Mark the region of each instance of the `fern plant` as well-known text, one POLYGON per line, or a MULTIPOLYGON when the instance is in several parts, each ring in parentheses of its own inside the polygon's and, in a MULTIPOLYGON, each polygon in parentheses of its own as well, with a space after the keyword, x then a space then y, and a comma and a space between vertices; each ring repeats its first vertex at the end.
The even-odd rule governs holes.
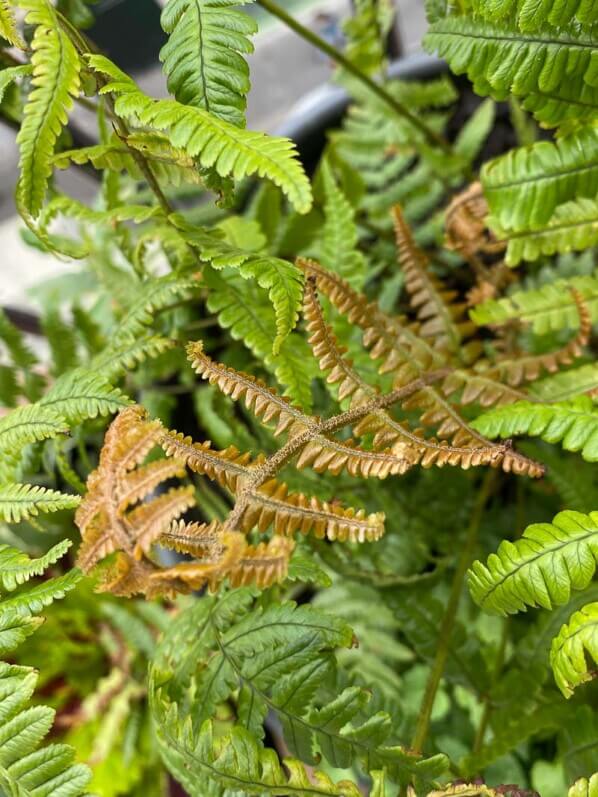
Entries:
POLYGON ((594 247, 598 240, 596 11, 589 0, 429 1, 427 47, 440 53, 460 81, 442 69, 425 81, 391 79, 385 45, 394 17, 389 0, 359 0, 344 27, 346 46, 340 52, 272 0, 255 2, 332 59, 351 103, 309 175, 292 140, 247 130, 245 116, 256 22, 241 0, 167 0, 160 16, 166 42, 159 53, 170 98, 149 97, 88 35, 94 6, 82 0, 0 0, 0 112, 19 127, 20 172, 15 195, 27 242, 74 269, 34 287, 45 346, 38 346, 2 311, 0 317, 0 611, 8 655, 0 698, 0 787, 9 795, 78 795, 85 787, 103 797, 165 797, 179 787, 192 797, 257 795, 415 797, 524 795, 594 797, 598 768, 596 701, 597 545, 595 324, 598 318, 594 247), (98 198, 89 204, 64 194, 56 172, 82 167, 98 172, 98 198), (97 112, 97 136, 85 146, 73 145, 68 118, 79 103, 97 112), (40 689, 51 708, 28 704, 36 677, 24 664, 39 666, 40 689), (39 747, 54 718, 54 746, 39 747), (61 558, 74 540, 76 567, 61 558), (24 586, 50 567, 53 577, 24 586), (88 766, 74 764, 70 744, 88 766))

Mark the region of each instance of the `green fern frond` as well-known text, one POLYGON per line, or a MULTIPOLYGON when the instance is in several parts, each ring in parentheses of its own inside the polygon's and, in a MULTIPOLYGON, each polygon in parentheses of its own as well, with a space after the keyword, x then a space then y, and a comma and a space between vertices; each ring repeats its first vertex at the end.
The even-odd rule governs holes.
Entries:
POLYGON ((52 409, 41 407, 37 405, 27 405, 15 409, 0 419, 0 481, 10 480, 14 475, 14 469, 18 460, 18 455, 25 446, 31 443, 67 434, 69 430, 68 425, 62 416, 52 409))
POLYGON ((173 147, 165 135, 155 132, 138 132, 127 137, 126 141, 118 139, 106 143, 64 151, 55 155, 52 162, 56 168, 67 169, 71 164, 82 165, 90 163, 98 170, 109 170, 115 172, 126 172, 135 180, 144 180, 145 176, 134 157, 134 150, 141 152, 150 163, 152 171, 159 182, 177 187, 185 184, 200 185, 205 182, 205 173, 197 165, 194 160, 181 149, 173 147))
POLYGON ((26 554, 7 545, 0 545, 0 583, 3 589, 11 592, 36 575, 40 575, 63 556, 72 544, 70 540, 63 540, 51 548, 48 552, 38 559, 32 559, 26 554))
MULTIPOLYGON (((270 781, 262 774, 253 783, 253 775, 247 782, 243 776, 249 772, 260 772, 246 759, 233 770, 206 770, 205 763, 209 750, 200 743, 220 703, 229 699, 236 699, 239 725, 233 731, 233 737, 251 738, 254 746, 263 735, 262 726, 269 708, 279 715, 289 748, 305 762, 316 762, 318 749, 334 767, 346 767, 354 760, 362 760, 366 769, 378 762, 401 780, 417 773, 427 783, 446 769, 445 756, 424 759, 397 746, 385 744, 392 727, 390 717, 381 711, 369 717, 366 709, 371 696, 360 687, 350 687, 322 702, 318 697, 319 688, 333 675, 335 663, 331 651, 352 644, 352 630, 341 620, 310 607, 288 602, 265 607, 253 606, 253 592, 244 588, 217 599, 209 598, 192 606, 177 619, 161 643, 150 676, 151 707, 162 730, 166 762, 173 748, 171 735, 178 727, 180 735, 174 746, 194 769, 228 786, 227 774, 242 778, 236 785, 251 792, 287 794, 289 783, 270 781), (203 628, 199 643, 194 645, 194 656, 206 664, 198 669, 193 688, 197 696, 192 719, 176 718, 176 704, 172 700, 191 676, 180 655, 181 647, 188 643, 190 628, 203 628), (276 782, 280 791, 270 791, 276 782)), ((266 755, 277 765, 279 760, 271 750, 266 755)), ((297 780, 299 794, 307 785, 297 780)), ((199 795, 196 781, 190 793, 199 795)), ((190 781, 182 780, 188 789, 190 781)))
POLYGON ((474 429, 491 439, 498 437, 509 438, 521 434, 538 437, 549 443, 561 443, 564 449, 568 451, 580 452, 583 458, 589 462, 598 461, 598 409, 589 396, 579 396, 569 401, 550 404, 542 404, 524 401, 493 409, 480 416, 471 424, 474 429))
MULTIPOLYGON (((207 719, 196 738, 192 737, 186 727, 168 734, 168 749, 162 748, 164 758, 170 769, 184 786, 191 797, 203 797, 206 793, 206 780, 211 779, 222 787, 247 794, 268 795, 283 795, 292 794, 298 797, 360 797, 361 792, 353 782, 345 780, 334 783, 328 775, 318 770, 310 770, 309 775, 305 766, 295 759, 283 759, 284 769, 274 751, 260 747, 252 734, 242 727, 236 727, 224 736, 217 737, 214 733, 212 722, 207 719)), ((163 720, 177 729, 178 721, 176 713, 172 710, 163 720)))
POLYGON ((390 0, 358 0, 354 4, 354 13, 345 23, 343 29, 348 40, 345 54, 350 61, 368 74, 375 74, 383 68, 386 61, 387 40, 394 16, 394 10, 390 0))
POLYGON ((566 401, 582 394, 589 394, 596 395, 598 391, 598 363, 588 363, 577 368, 557 373, 532 383, 529 387, 529 392, 540 401, 545 403, 566 401))
POLYGON ((33 51, 31 62, 33 66, 32 90, 24 110, 24 117, 17 139, 20 149, 20 175, 16 197, 26 213, 35 218, 39 214, 45 197, 48 181, 52 171, 52 158, 57 139, 67 119, 80 88, 80 61, 76 50, 70 39, 61 27, 55 10, 48 0, 22 0, 20 5, 28 11, 26 22, 37 27, 31 44, 33 51))
POLYGON ((233 8, 253 0, 169 0, 162 11, 161 25, 170 38, 160 52, 168 82, 168 89, 180 103, 198 107, 238 127, 245 127, 246 95, 250 88, 249 69, 243 56, 254 51, 249 37, 258 31, 254 18, 233 8))
MULTIPOLYGON (((39 746, 52 726, 55 711, 42 705, 30 707, 29 703, 37 681, 37 674, 33 669, 0 662, 0 788, 4 793, 20 797, 78 797, 83 794, 91 776, 91 772, 86 766, 74 763, 74 750, 66 745, 39 746)), ((65 576, 44 581, 24 591, 20 590, 11 598, 0 601, 0 650, 3 655, 9 653, 37 628, 41 620, 34 616, 54 599, 62 596, 76 585, 81 576, 77 571, 72 571, 65 576)), ((70 546, 70 541, 65 541, 55 546, 43 557, 34 561, 16 549, 1 545, 0 554, 0 580, 4 589, 15 590, 35 575, 41 575, 46 568, 58 560, 70 546)))
POLYGON ((220 326, 229 330, 233 339, 242 341, 255 356, 259 358, 285 389, 283 393, 308 412, 312 407, 312 381, 317 375, 317 365, 304 338, 294 331, 287 335, 276 355, 272 354, 272 345, 277 333, 274 310, 265 293, 257 287, 246 283, 238 273, 225 270, 220 273, 208 268, 204 274, 205 283, 210 288, 207 301, 208 309, 217 314, 220 326))
POLYGON ((20 368, 29 369, 37 363, 37 359, 26 343, 23 333, 11 322, 3 309, 0 309, 0 340, 6 348, 14 364, 20 368))
POLYGON ((589 779, 584 777, 577 780, 569 789, 567 797, 598 797, 598 773, 594 773, 589 779))
MULTIPOLYGON (((278 354, 285 338, 296 325, 303 295, 304 276, 302 271, 292 262, 261 253, 243 249, 221 238, 217 234, 186 224, 182 218, 173 215, 173 220, 187 243, 195 249, 200 259, 211 264, 213 269, 235 268, 243 279, 253 279, 267 292, 276 315, 276 334, 271 343, 271 348, 274 355, 278 354)), ((232 233, 230 222, 239 222, 241 237, 244 231, 252 232, 250 228, 258 225, 254 222, 230 219, 225 231, 232 233)))
POLYGON ((37 406, 49 409, 66 420, 69 425, 74 425, 87 419, 91 419, 116 413, 131 403, 129 399, 119 390, 111 386, 102 375, 83 368, 78 368, 62 375, 46 393, 37 406))
POLYGON ((473 0, 472 9, 482 17, 491 21, 500 22, 515 18, 519 29, 524 32, 530 32, 541 29, 543 26, 550 25, 556 28, 566 27, 576 20, 584 25, 591 27, 598 19, 598 10, 593 0, 570 0, 566 3, 561 0, 507 0, 473 0))
POLYGON ((43 513, 54 512, 66 509, 75 509, 81 501, 81 496, 64 494, 57 491, 34 485, 14 483, 0 484, 0 518, 9 523, 17 523, 43 513))
POLYGON ((68 371, 75 368, 79 365, 78 342, 74 328, 64 320, 56 309, 48 309, 42 319, 42 330, 50 348, 51 360, 51 371, 53 376, 59 376, 68 371))
POLYGON ((142 334, 147 334, 146 329, 153 320, 155 313, 165 308, 175 300, 187 298, 198 285, 197 279, 193 276, 171 273, 160 277, 150 279, 143 283, 139 284, 134 301, 127 308, 113 333, 113 340, 115 344, 128 342, 142 334))
MULTIPOLYGON (((5 68, 0 71, 0 103, 1 103, 8 87, 18 78, 28 76, 32 71, 32 66, 28 64, 18 66, 5 68)), ((2 25, 2 0, 0 0, 0 30, 2 25)))
POLYGON ((127 75, 119 70, 105 56, 89 56, 89 64, 96 71, 107 75, 110 79, 101 92, 115 94, 115 111, 120 116, 160 130, 168 130, 172 144, 184 150, 205 168, 214 168, 221 177, 231 177, 236 180, 256 174, 269 179, 281 188, 299 213, 308 213, 312 203, 310 184, 297 158, 294 144, 289 139, 270 137, 264 134, 242 130, 214 116, 202 109, 183 105, 173 100, 155 100, 146 96, 127 75))
POLYGON ((507 297, 496 300, 489 300, 472 309, 470 316, 477 325, 503 324, 515 320, 530 325, 534 334, 541 335, 564 329, 576 330, 579 326, 579 311, 571 287, 579 292, 590 314, 593 323, 598 322, 598 277, 593 276, 577 276, 566 279, 557 279, 538 289, 523 291, 516 291, 507 297))
POLYGON ((481 173, 481 180, 491 213, 489 224, 496 227, 497 235, 504 231, 515 232, 541 230, 551 219, 558 206, 568 201, 583 198, 594 198, 598 192, 598 125, 592 124, 577 129, 554 142, 540 141, 529 147, 517 148, 485 164, 481 173))
POLYGON ((539 92, 548 92, 560 98, 562 89, 568 81, 578 76, 590 86, 598 85, 598 63, 595 58, 595 38, 592 32, 574 29, 556 30, 547 27, 532 33, 520 31, 512 19, 496 24, 471 16, 457 14, 443 17, 432 23, 424 39, 425 49, 436 50, 456 74, 466 73, 472 82, 477 93, 490 95, 496 100, 505 100, 510 93, 522 97, 539 92))
POLYGON ((14 46, 22 50, 26 50, 27 46, 22 37, 18 29, 11 5, 10 0, 0 0, 0 36, 14 46))
POLYGON ((518 232, 502 232, 495 224, 494 231, 498 238, 505 239, 508 243, 506 258, 508 265, 515 266, 524 260, 533 262, 542 256, 550 256, 555 254, 587 249, 598 244, 598 200, 580 198, 560 205, 544 227, 538 230, 518 232))
POLYGON ((322 231, 322 238, 320 259, 325 267, 337 273, 357 290, 363 289, 367 270, 365 257, 358 249, 358 235, 355 223, 355 212, 337 182, 329 162, 325 160, 322 164, 321 171, 325 200, 324 207, 325 222, 322 231))
POLYGON ((491 554, 486 564, 476 560, 469 572, 469 586, 473 599, 485 610, 491 613, 503 615, 516 613, 531 605, 550 609, 555 605, 566 604, 572 591, 586 588, 592 580, 598 560, 598 512, 592 512, 588 515, 573 511, 564 511, 555 516, 552 523, 539 523, 528 526, 521 538, 515 542, 503 541, 495 554, 491 554))
POLYGON ((553 640, 550 659, 556 682, 565 697, 571 697, 576 687, 596 677, 596 669, 592 669, 587 657, 598 666, 598 602, 588 604, 578 611, 574 613, 567 624, 563 626, 557 637, 553 640))
POLYGON ((155 358, 172 348, 175 344, 174 340, 157 336, 147 335, 128 339, 122 342, 108 343, 105 348, 90 361, 90 368, 101 373, 110 381, 118 379, 126 372, 132 370, 147 359, 155 358))

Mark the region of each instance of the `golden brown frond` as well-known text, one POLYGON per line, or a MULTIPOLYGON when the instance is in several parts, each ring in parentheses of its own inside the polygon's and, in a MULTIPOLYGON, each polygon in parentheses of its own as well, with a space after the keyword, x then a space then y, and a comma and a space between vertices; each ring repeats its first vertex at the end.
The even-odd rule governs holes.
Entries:
POLYGON ((441 282, 431 273, 429 260, 425 252, 416 245, 409 227, 404 218, 401 207, 397 205, 393 209, 394 228, 399 257, 399 263, 405 276, 405 286, 410 296, 410 300, 420 322, 419 334, 432 340, 435 348, 446 349, 454 353, 459 352, 461 341, 472 334, 476 326, 465 317, 466 303, 456 302, 457 292, 445 290, 441 282))
POLYGON ((457 369, 447 376, 443 383, 442 388, 444 395, 448 397, 460 391, 459 404, 463 406, 476 402, 485 407, 508 404, 516 401, 530 399, 527 394, 508 385, 503 384, 490 376, 482 369, 478 370, 476 366, 470 370, 457 369))
POLYGON ((222 525, 217 521, 213 521, 209 524, 196 522, 187 522, 180 519, 173 522, 168 530, 162 534, 158 542, 163 546, 181 553, 186 553, 196 558, 209 561, 217 559, 222 553, 222 525))
POLYGON ((505 250, 505 244, 496 240, 488 228, 486 222, 489 210, 480 182, 476 181, 454 197, 447 208, 445 216, 445 243, 447 247, 459 252, 467 261, 479 253, 486 254, 491 254, 505 250))
POLYGON ((162 432, 160 422, 147 420, 145 412, 140 407, 129 407, 119 413, 107 432, 98 467, 89 477, 87 493, 75 515, 75 520, 81 532, 82 540, 78 555, 78 565, 86 572, 112 552, 119 550, 131 557, 139 559, 174 519, 178 517, 194 504, 193 487, 176 488, 139 504, 139 500, 144 498, 166 479, 182 473, 180 460, 148 465, 134 471, 156 444, 162 432))
POLYGON ((219 524, 220 536, 222 544, 220 557, 211 561, 183 562, 152 576, 155 581, 166 579, 183 581, 189 589, 199 589, 206 585, 213 591, 224 579, 229 578, 231 586, 236 587, 252 584, 264 589, 285 579, 288 572, 288 565, 295 546, 292 540, 282 537, 275 537, 268 542, 264 542, 255 547, 247 544, 245 537, 241 533, 228 531, 219 524))
POLYGON ((276 422, 275 434, 278 435, 285 431, 293 434, 302 430, 310 425, 310 419, 288 399, 267 386, 260 380, 214 361, 204 352, 202 341, 188 344, 187 353, 194 370, 204 379, 217 386, 221 392, 236 401, 243 399, 246 407, 265 423, 276 422))
POLYGON ((312 533, 315 537, 341 541, 360 542, 379 540, 384 532, 384 513, 377 513, 366 515, 365 511, 346 508, 332 502, 321 501, 315 497, 308 497, 300 493, 288 493, 287 485, 273 479, 265 483, 248 495, 247 504, 241 523, 244 530, 249 530, 255 526, 262 532, 273 526, 276 534, 289 536, 298 531, 305 535, 312 533))
POLYGON ((240 480, 251 477, 253 469, 263 461, 263 456, 253 461, 249 453, 239 451, 234 445, 220 451, 212 449, 210 441, 199 443, 194 442, 191 437, 172 431, 163 431, 158 442, 168 456, 174 456, 185 462, 189 468, 200 475, 204 475, 235 492, 238 488, 240 480))

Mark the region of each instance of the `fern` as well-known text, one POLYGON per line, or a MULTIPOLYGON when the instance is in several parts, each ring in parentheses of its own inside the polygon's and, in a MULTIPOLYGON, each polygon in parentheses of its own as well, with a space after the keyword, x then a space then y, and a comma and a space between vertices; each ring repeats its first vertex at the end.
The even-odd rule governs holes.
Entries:
MULTIPOLYGON (((267 290, 276 314, 276 335, 272 343, 272 354, 277 355, 285 338, 296 324, 303 291, 303 274, 293 263, 257 252, 253 253, 219 238, 215 235, 185 224, 184 220, 177 217, 175 222, 186 242, 196 250, 200 259, 209 262, 213 268, 219 270, 226 267, 235 268, 244 279, 255 279, 261 287, 267 290)), ((244 230, 241 226, 241 238, 244 230)))
POLYGON ((467 74, 478 93, 489 94, 495 99, 504 100, 510 93, 520 97, 532 97, 532 104, 538 95, 547 94, 557 99, 559 114, 541 114, 542 122, 554 124, 562 119, 562 105, 566 103, 567 83, 575 80, 575 93, 579 94, 584 83, 594 88, 598 82, 594 57, 595 43, 591 29, 579 31, 573 27, 555 31, 548 26, 533 32, 522 32, 511 19, 495 24, 469 15, 448 15, 434 21, 424 39, 426 49, 438 51, 439 55, 447 60, 453 72, 467 74))
POLYGON ((487 611, 504 615, 522 610, 527 606, 540 606, 548 608, 568 602, 572 589, 582 590, 591 582, 598 559, 598 513, 593 512, 588 515, 572 511, 564 511, 555 516, 552 524, 544 523, 533 524, 526 529, 522 538, 514 543, 503 541, 499 547, 497 553, 490 556, 486 565, 478 561, 474 563, 469 575, 470 591, 475 601, 487 611))
POLYGON ((550 25, 554 27, 565 27, 575 20, 586 26, 591 27, 593 23, 598 21, 598 16, 594 4, 589 0, 573 0, 573 2, 562 2, 562 0, 542 0, 538 3, 533 0, 493 0, 487 3, 480 0, 473 0, 472 9, 483 17, 492 21, 501 22, 515 15, 518 27, 524 32, 530 32, 541 28, 545 25, 550 25))
POLYGON ((539 257, 574 251, 585 250, 598 244, 598 201, 582 198, 559 205, 544 227, 538 230, 508 233, 501 231, 495 224, 494 231, 497 237, 508 240, 507 256, 506 258, 508 265, 514 266, 523 261, 536 261, 539 257))
POLYGON ((324 209, 325 217, 325 223, 322 232, 321 259, 326 267, 335 272, 357 289, 363 287, 366 274, 366 263, 363 254, 357 249, 358 235, 355 223, 353 210, 348 200, 338 185, 331 166, 326 159, 322 165, 321 170, 325 201, 324 209))
POLYGON ((558 206, 568 201, 585 197, 593 199, 598 191, 598 167, 595 162, 598 151, 598 126, 588 125, 561 137, 555 142, 539 142, 530 147, 514 149, 507 154, 485 164, 480 177, 491 212, 491 224, 499 225, 496 229, 498 236, 504 231, 540 230, 549 222, 558 206))
MULTIPOLYGON (((11 86, 18 78, 30 75, 32 71, 31 65, 26 64, 24 65, 4 68, 0 73, 0 103, 1 103, 9 86, 11 86)), ((2 7, 0 4, 0 16, 2 12, 2 7)))
POLYGON ((596 673, 588 662, 586 657, 598 664, 598 603, 591 603, 574 613, 567 624, 563 626, 558 635, 553 640, 551 652, 551 663, 557 685, 566 697, 570 697, 577 686, 594 678, 596 673))
POLYGON ((598 365, 594 363, 589 363, 576 368, 556 374, 535 382, 530 386, 530 390, 537 399, 543 402, 557 402, 567 400, 584 393, 595 395, 598 388, 598 365))
POLYGON ((580 451, 583 458, 590 462, 598 461, 598 410, 588 396, 580 396, 570 401, 551 404, 542 404, 523 401, 508 406, 495 408, 476 419, 471 426, 490 438, 501 437, 508 438, 518 434, 526 434, 539 437, 547 442, 554 443, 561 443, 564 449, 570 451, 580 451))
POLYGON ((24 118, 17 139, 20 149, 20 175, 17 193, 18 200, 25 212, 34 218, 39 214, 44 200, 48 181, 52 171, 51 161, 57 139, 73 105, 73 98, 78 95, 80 87, 80 61, 75 47, 68 36, 61 28, 54 7, 46 0, 25 0, 20 4, 28 11, 27 22, 36 26, 32 43, 33 87, 24 110, 24 118))
POLYGON ((10 523, 17 523, 43 513, 54 512, 65 509, 74 509, 79 505, 80 495, 69 495, 45 488, 26 484, 7 483, 0 486, 0 517, 10 523))
MULTIPOLYGON (((284 780, 275 753, 262 749, 259 757, 270 763, 267 770, 257 766, 260 730, 269 707, 281 717, 290 747, 306 761, 315 761, 317 748, 339 767, 357 757, 371 764, 378 759, 401 779, 414 772, 427 782, 441 774, 446 764, 443 755, 424 760, 396 746, 384 746, 392 727, 388 715, 377 713, 355 725, 350 721, 365 709, 370 696, 363 690, 352 686, 327 705, 321 705, 317 696, 324 678, 329 678, 335 667, 332 649, 351 644, 352 630, 342 622, 312 608, 291 603, 276 604, 249 612, 252 604, 252 592, 242 590, 219 601, 212 599, 197 604, 182 614, 162 642, 150 679, 150 691, 153 711, 162 729, 163 754, 169 761, 173 749, 180 751, 176 769, 192 795, 199 794, 199 781, 183 774, 182 763, 193 764, 193 769, 227 787, 235 781, 248 793, 285 793, 294 785, 300 795, 325 794, 332 784, 319 775, 320 788, 312 791, 302 763, 284 760, 291 774, 290 783, 284 780), (194 680, 199 699, 192 720, 176 714, 175 697, 190 675, 177 652, 188 637, 189 629, 203 627, 204 632, 194 654, 203 662, 194 680), (210 722, 219 703, 237 691, 239 725, 222 742, 224 751, 233 752, 243 739, 249 757, 239 761, 214 752, 210 722), (189 724, 189 735, 183 736, 184 720, 189 724), (173 732, 181 735, 174 742, 173 732)), ((354 785, 344 782, 334 794, 359 794, 354 785)))
POLYGON ((103 56, 88 56, 89 64, 96 72, 105 74, 110 79, 101 92, 116 95, 115 104, 116 113, 125 118, 133 118, 143 125, 152 126, 159 130, 168 129, 171 142, 176 147, 181 147, 193 157, 197 157, 202 167, 213 168, 222 177, 232 177, 236 180, 255 174, 269 178, 282 189, 299 212, 305 213, 311 208, 311 193, 309 183, 301 166, 296 158, 293 144, 287 139, 269 137, 261 133, 247 132, 211 115, 203 109, 181 105, 171 100, 153 100, 142 93, 131 79, 103 56))
POLYGON ((578 292, 589 312, 593 323, 598 322, 598 279, 593 276, 575 276, 567 280, 557 279, 538 289, 525 291, 515 291, 510 296, 497 300, 491 300, 478 305, 470 313, 473 321, 478 325, 504 324, 512 320, 517 320, 529 325, 535 334, 540 335, 566 328, 575 329, 580 325, 579 314, 571 288, 578 292))
POLYGON ((0 0, 0 36, 14 46, 25 51, 27 46, 22 37, 17 26, 10 0, 0 0))
POLYGON ((394 11, 389 0, 359 0, 355 4, 353 16, 345 22, 343 29, 348 39, 346 50, 346 55, 349 60, 368 74, 374 74, 383 68, 386 58, 386 41, 393 21, 394 11))
MULTIPOLYGON (((6 793, 27 797, 76 797, 83 794, 92 774, 87 767, 73 763, 74 750, 66 745, 56 744, 40 747, 40 743, 52 726, 55 711, 42 705, 32 706, 28 705, 37 681, 37 673, 31 668, 0 662, 0 679, 2 683, 0 705, 1 724, 0 733, 0 785, 6 793)), ((11 652, 29 635, 34 632, 40 621, 35 615, 54 598, 61 597, 67 588, 75 586, 79 577, 75 572, 68 587, 65 581, 60 587, 60 579, 51 579, 31 588, 17 592, 11 599, 4 597, 0 604, 0 652, 4 655, 11 652), (46 599, 40 600, 39 586, 45 589, 46 599)), ((42 558, 35 560, 8 546, 0 546, 0 583, 5 591, 12 591, 43 571, 62 556, 71 543, 66 542, 56 545, 42 558)))
POLYGON ((162 27, 169 36, 169 40, 159 53, 168 79, 168 90, 183 104, 198 107, 238 127, 244 127, 245 96, 249 89, 249 69, 243 56, 254 51, 249 37, 257 31, 253 18, 231 7, 251 0, 175 0, 169 0, 162 13, 161 19, 162 27))
POLYGON ((598 793, 598 773, 594 773, 590 778, 582 778, 576 781, 571 787, 568 792, 568 797, 595 797, 598 793))

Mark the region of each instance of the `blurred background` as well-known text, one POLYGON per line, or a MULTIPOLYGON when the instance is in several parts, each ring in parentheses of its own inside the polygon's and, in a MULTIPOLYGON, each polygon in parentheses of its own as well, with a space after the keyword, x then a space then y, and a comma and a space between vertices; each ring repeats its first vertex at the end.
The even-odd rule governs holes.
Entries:
MULTIPOLYGON (((259 24, 259 32, 254 39, 255 51, 249 58, 252 86, 249 96, 247 117, 248 127, 273 133, 285 128, 291 120, 298 121, 306 108, 315 104, 328 92, 333 66, 325 56, 257 6, 251 4, 243 10, 255 16, 259 24)), ((157 55, 165 39, 159 23, 161 0, 101 0, 92 7, 97 21, 88 33, 116 63, 133 75, 144 91, 155 97, 166 96, 166 84, 157 55)), ((16 215, 13 196, 17 173, 18 154, 14 128, 0 118, 0 305, 26 309, 33 304, 27 290, 34 284, 72 269, 74 264, 65 264, 25 245, 21 237, 22 223, 16 215)), ((351 11, 351 0, 279 0, 285 9, 297 16, 301 22, 337 46, 342 45, 342 24, 351 11)), ((394 57, 410 54, 418 50, 426 26, 423 0, 395 0, 397 11, 395 27, 389 42, 389 53, 394 57)), ((81 170, 71 169, 59 175, 58 180, 69 194, 83 200, 91 200, 97 189, 97 181, 81 170)), ((77 106, 72 116, 72 123, 77 132, 79 145, 92 144, 96 123, 93 116, 77 106)))

